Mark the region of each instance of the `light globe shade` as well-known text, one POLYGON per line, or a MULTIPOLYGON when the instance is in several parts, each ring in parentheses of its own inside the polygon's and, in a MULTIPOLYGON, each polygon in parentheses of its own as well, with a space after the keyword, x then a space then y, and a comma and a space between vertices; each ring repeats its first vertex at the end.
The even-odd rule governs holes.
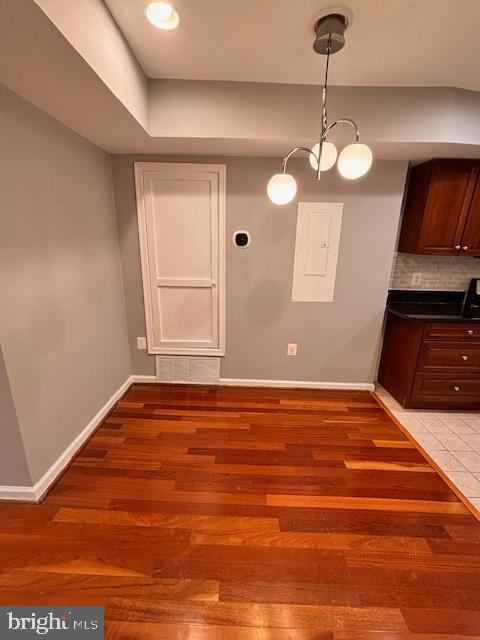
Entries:
POLYGON ((297 187, 296 181, 292 175, 284 173, 274 174, 268 183, 267 190, 269 199, 275 204, 280 205, 285 205, 291 202, 296 195, 297 187))
POLYGON ((351 180, 357 179, 365 175, 371 167, 373 158, 371 150, 367 145, 356 142, 345 147, 340 153, 338 161, 338 172, 345 178, 351 180))
MULTIPOLYGON (((327 171, 333 167, 337 159, 337 150, 334 144, 325 140, 322 145, 322 156, 320 160, 320 168, 321 172, 327 171)), ((315 157, 311 154, 309 154, 309 159, 312 167, 316 172, 318 169, 318 163, 315 157)), ((315 156, 319 157, 320 144, 316 143, 311 149, 315 156)))
POLYGON ((176 28, 179 23, 179 17, 177 13, 170 4, 162 2, 153 2, 147 6, 146 13, 147 18, 151 24, 157 28, 164 30, 171 30, 176 28))

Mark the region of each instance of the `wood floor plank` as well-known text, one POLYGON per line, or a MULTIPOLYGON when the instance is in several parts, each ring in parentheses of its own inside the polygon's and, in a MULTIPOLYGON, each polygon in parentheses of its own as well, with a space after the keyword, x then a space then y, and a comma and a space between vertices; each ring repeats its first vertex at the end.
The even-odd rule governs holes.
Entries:
POLYGON ((480 626, 480 611, 473 611, 457 610, 450 608, 443 609, 439 611, 431 608, 423 609, 415 608, 413 609, 404 609, 402 613, 410 630, 417 633, 434 632, 440 633, 457 632, 468 636, 478 633, 480 626))
POLYGON ((106 636, 106 640, 140 640, 180 640, 335 640, 333 631, 319 633, 313 629, 286 629, 220 625, 186 624, 169 624, 141 622, 114 622, 110 623, 106 636))
POLYGON ((71 509, 66 507, 59 509, 52 520, 56 522, 63 522, 118 525, 141 527, 156 527, 189 529, 200 532, 204 531, 223 532, 270 532, 279 530, 279 524, 277 518, 246 518, 230 516, 193 516, 180 513, 176 514, 142 513, 113 510, 71 509))
POLYGON ((480 640, 480 524, 383 410, 369 392, 133 384, 40 505, 0 504, 0 605, 104 605, 108 640, 428 640, 480 640))
POLYGON ((353 550, 396 551, 410 553, 432 553, 427 541, 419 538, 386 536, 373 536, 357 534, 327 534, 303 532, 283 532, 271 534, 256 533, 252 534, 230 534, 214 532, 213 533, 193 534, 191 540, 192 544, 243 546, 264 547, 299 548, 337 550, 353 550))
POLYGON ((175 602, 164 603, 154 600, 139 600, 123 598, 111 602, 110 613, 112 619, 118 621, 129 621, 133 618, 139 621, 164 623, 173 620, 181 623, 257 627, 271 627, 281 629, 299 628, 314 629, 319 633, 337 631, 348 631, 353 634, 357 630, 409 631, 399 610, 387 608, 367 608, 328 606, 290 605, 286 616, 284 604, 208 602, 175 602))
POLYGON ((376 447, 385 448, 404 448, 415 449, 414 445, 408 440, 379 440, 375 439, 372 441, 376 447))
POLYGON ((345 463, 346 468, 353 469, 386 470, 412 472, 431 473, 435 473, 434 469, 426 464, 418 463, 417 464, 413 463, 410 464, 406 463, 386 462, 371 460, 360 460, 358 461, 346 460, 345 463))
POLYGON ((356 607, 361 604, 360 597, 355 587, 332 584, 323 585, 319 584, 287 582, 260 582, 222 581, 219 599, 223 602, 252 602, 253 598, 255 602, 277 604, 299 604, 339 606, 352 606, 356 607))
POLYGON ((79 567, 73 566, 73 572, 61 571, 21 571, 10 575, 0 574, 0 588, 4 597, 19 598, 36 592, 46 600, 54 604, 59 591, 73 601, 88 598, 89 602, 96 602, 101 605, 107 598, 118 597, 120 591, 124 597, 142 598, 147 592, 150 597, 157 597, 164 601, 168 600, 179 601, 191 600, 202 601, 219 601, 219 581, 170 579, 153 578, 149 576, 126 575, 109 573, 86 573, 82 570, 78 573, 79 567))
POLYGON ((467 508, 460 502, 453 501, 449 502, 418 500, 350 497, 298 495, 273 495, 267 495, 267 506, 275 506, 315 508, 316 507, 325 509, 332 508, 379 510, 384 511, 416 511, 422 513, 443 513, 464 514, 469 513, 467 508))

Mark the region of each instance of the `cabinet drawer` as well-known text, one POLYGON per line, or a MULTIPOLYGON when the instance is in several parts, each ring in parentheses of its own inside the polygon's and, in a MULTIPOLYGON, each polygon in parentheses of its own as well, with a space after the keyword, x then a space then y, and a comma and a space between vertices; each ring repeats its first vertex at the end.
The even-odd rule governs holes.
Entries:
POLYGON ((450 343, 441 341, 433 342, 424 342, 418 365, 418 372, 425 372, 432 371, 443 372, 456 371, 463 372, 480 373, 480 340, 476 343, 472 341, 463 343, 450 343))
POLYGON ((443 375, 427 374, 416 374, 412 396, 413 403, 419 406, 437 405, 438 406, 480 406, 480 375, 460 374, 447 374, 443 375))
POLYGON ((463 340, 480 340, 480 323, 448 323, 427 323, 425 328, 424 339, 427 340, 463 340))

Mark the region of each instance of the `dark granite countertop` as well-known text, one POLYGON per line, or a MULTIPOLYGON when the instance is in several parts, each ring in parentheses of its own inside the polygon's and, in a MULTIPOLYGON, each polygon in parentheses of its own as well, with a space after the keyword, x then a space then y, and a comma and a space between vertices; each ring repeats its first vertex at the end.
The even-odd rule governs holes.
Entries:
POLYGON ((480 317, 474 318, 462 316, 462 310, 465 293, 456 291, 429 291, 407 290, 390 290, 387 301, 387 310, 391 313, 400 317, 414 320, 471 323, 471 322, 480 323, 480 317))

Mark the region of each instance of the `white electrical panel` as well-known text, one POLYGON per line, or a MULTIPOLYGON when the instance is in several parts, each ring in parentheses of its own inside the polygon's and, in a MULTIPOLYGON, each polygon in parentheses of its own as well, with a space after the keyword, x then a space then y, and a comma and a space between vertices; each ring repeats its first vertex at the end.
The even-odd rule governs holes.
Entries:
POLYGON ((295 254, 292 291, 292 302, 333 302, 343 209, 343 203, 311 203, 299 203, 298 209, 295 254))

